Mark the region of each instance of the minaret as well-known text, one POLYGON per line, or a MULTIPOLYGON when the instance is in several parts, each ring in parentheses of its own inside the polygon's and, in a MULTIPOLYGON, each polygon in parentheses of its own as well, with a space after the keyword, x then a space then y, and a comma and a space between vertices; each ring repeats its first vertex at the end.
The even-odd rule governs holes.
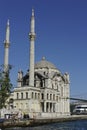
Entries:
POLYGON ((30 66, 29 73, 29 86, 34 86, 34 49, 35 35, 36 37, 35 30, 35 22, 34 13, 34 9, 32 9, 32 14, 30 22, 30 31, 29 35, 30 43, 30 64, 29 68, 30 66))
POLYGON ((4 55, 4 73, 8 73, 9 69, 9 63, 8 65, 9 57, 9 49, 10 43, 9 39, 10 35, 10 31, 9 20, 7 21, 6 32, 6 38, 4 42, 4 46, 5 50, 4 55))

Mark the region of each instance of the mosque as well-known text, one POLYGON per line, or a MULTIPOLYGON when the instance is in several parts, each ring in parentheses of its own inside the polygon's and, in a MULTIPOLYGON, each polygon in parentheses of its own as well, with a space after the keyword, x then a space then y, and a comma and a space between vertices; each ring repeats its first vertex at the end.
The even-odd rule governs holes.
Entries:
MULTIPOLYGON (((35 29, 35 18, 34 11, 32 8, 32 15, 30 21, 30 31, 29 35, 30 45, 30 63, 29 68, 26 74, 24 75, 22 70, 21 69, 18 73, 17 81, 17 85, 14 89, 9 98, 9 105, 10 109, 22 110, 20 111, 23 113, 28 113, 31 118, 33 117, 40 118, 38 117, 45 118, 56 118, 62 116, 66 116, 70 115, 70 104, 69 100, 70 94, 70 84, 69 75, 68 73, 62 74, 58 68, 53 64, 47 60, 45 59, 47 58, 43 57, 42 60, 36 63, 35 62, 35 47, 34 45, 36 36, 35 29)), ((4 45, 5 45, 4 68, 4 72, 7 72, 8 70, 8 65, 9 49, 10 39, 9 41, 10 33, 10 28, 9 21, 7 22, 6 33, 6 39, 4 45)))

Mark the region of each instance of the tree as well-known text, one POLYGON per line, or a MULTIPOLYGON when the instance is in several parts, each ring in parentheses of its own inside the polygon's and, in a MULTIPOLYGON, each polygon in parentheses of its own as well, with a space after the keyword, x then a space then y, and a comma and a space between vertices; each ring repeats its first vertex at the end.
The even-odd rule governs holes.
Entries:
POLYGON ((6 100, 7 100, 11 93, 12 85, 10 81, 9 74, 10 73, 5 73, 2 71, 0 71, 0 109, 4 107, 5 107, 6 100))

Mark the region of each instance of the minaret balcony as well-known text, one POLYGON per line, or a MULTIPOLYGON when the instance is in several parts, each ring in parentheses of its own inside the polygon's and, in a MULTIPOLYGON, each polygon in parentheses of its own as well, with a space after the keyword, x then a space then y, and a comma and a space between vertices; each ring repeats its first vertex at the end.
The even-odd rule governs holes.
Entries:
POLYGON ((31 32, 29 35, 30 40, 33 40, 34 41, 36 37, 35 33, 32 34, 31 32))
POLYGON ((6 42, 4 44, 5 48, 9 48, 10 44, 6 42))

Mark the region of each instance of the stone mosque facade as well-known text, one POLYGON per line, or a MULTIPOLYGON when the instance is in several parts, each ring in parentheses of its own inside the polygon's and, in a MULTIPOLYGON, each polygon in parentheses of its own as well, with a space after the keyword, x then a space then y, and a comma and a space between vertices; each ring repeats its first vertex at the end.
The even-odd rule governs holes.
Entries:
MULTIPOLYGON (((15 87, 9 99, 9 100, 13 99, 13 103, 9 105, 14 109, 19 110, 23 113, 30 114, 28 115, 32 118, 33 117, 39 118, 37 117, 48 118, 56 118, 62 116, 66 116, 70 115, 70 104, 69 100, 70 94, 70 84, 69 75, 68 73, 62 74, 60 70, 56 68, 56 66, 47 60, 46 59, 45 57, 42 57, 42 60, 36 63, 34 63, 35 57, 34 53, 35 49, 34 46, 36 33, 35 35, 35 20, 34 11, 32 8, 32 14, 30 22, 30 31, 29 35, 30 45, 30 62, 29 69, 25 75, 23 73, 21 69, 18 73, 17 82, 17 87, 15 87)), ((8 38, 8 35, 7 36, 8 38)), ((9 43, 9 40, 8 41, 9 43)))
POLYGON ((44 56, 41 61, 35 64, 34 81, 34 86, 29 86, 29 70, 26 75, 23 76, 23 72, 21 71, 18 72, 18 84, 17 88, 14 89, 14 107, 15 105, 17 109, 22 109, 23 112, 28 113, 32 118, 32 116, 39 117, 37 116, 46 117, 51 117, 49 118, 68 115, 70 114, 69 103, 69 99, 66 98, 69 97, 69 76, 66 72, 63 76, 61 73, 54 65, 46 60, 44 56))

